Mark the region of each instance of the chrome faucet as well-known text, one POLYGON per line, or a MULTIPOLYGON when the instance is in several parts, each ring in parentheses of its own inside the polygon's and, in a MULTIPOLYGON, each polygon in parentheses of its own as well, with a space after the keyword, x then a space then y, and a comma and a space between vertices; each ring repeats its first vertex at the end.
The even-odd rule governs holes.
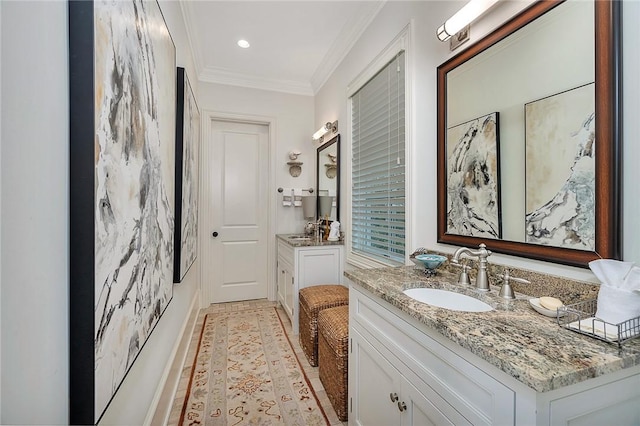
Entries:
POLYGON ((493 253, 489 250, 487 250, 485 244, 481 243, 478 250, 474 251, 468 248, 464 247, 457 249, 452 258, 452 263, 457 264, 459 263, 459 259, 462 254, 465 254, 471 257, 477 257, 478 261, 478 269, 475 284, 476 289, 479 291, 489 291, 489 282, 487 270, 487 257, 493 253))

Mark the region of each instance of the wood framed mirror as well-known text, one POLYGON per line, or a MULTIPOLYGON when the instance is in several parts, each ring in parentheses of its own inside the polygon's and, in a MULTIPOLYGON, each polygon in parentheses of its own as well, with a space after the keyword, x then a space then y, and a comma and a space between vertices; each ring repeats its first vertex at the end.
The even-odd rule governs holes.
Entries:
POLYGON ((484 243, 494 252, 583 267, 596 258, 620 259, 621 195, 621 86, 620 2, 614 0, 568 1, 538 1, 478 42, 437 68, 437 164, 438 242, 471 247, 484 243))
POLYGON ((329 221, 339 221, 339 210, 340 166, 340 135, 338 134, 327 142, 317 148, 317 162, 316 169, 317 179, 316 181, 318 190, 317 215, 318 218, 328 217, 329 221))

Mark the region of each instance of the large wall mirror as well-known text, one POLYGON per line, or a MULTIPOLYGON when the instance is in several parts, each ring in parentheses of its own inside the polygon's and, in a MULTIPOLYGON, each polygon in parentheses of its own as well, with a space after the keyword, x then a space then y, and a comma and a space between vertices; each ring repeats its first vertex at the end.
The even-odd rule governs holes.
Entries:
POLYGON ((317 167, 316 165, 318 195, 317 210, 318 218, 327 218, 332 221, 339 221, 339 199, 340 177, 340 163, 339 159, 340 147, 340 135, 338 134, 326 143, 317 148, 317 167))
POLYGON ((620 2, 604 0, 569 0, 565 1, 539 1, 483 39, 438 67, 438 242, 468 246, 485 243, 492 251, 584 267, 595 258, 620 258, 620 79, 620 2))

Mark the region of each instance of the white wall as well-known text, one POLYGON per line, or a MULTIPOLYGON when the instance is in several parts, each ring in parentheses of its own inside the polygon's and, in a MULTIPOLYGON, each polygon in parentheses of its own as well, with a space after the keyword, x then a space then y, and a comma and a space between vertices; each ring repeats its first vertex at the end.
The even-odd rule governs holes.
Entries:
MULTIPOLYGON (((454 246, 437 244, 436 163, 436 67, 461 50, 449 52, 448 43, 440 43, 435 36, 436 28, 462 6, 465 2, 397 2, 387 3, 347 56, 315 97, 315 126, 337 116, 345 129, 348 118, 346 91, 348 85, 393 39, 408 23, 412 22, 412 48, 408 57, 413 75, 412 87, 413 109, 410 119, 413 124, 408 132, 412 137, 411 156, 412 172, 410 179, 412 204, 410 208, 410 252, 419 246, 453 252, 454 246)), ((625 230, 624 247, 626 259, 640 261, 640 245, 633 236, 640 235, 640 219, 636 219, 638 207, 637 183, 640 179, 640 172, 637 167, 632 167, 632 158, 638 158, 639 149, 632 143, 639 138, 637 119, 631 119, 639 113, 637 83, 639 53, 635 42, 629 40, 638 40, 638 2, 624 1, 626 38, 627 44, 624 49, 625 77, 625 88, 635 87, 635 91, 629 89, 625 93, 625 140, 625 211, 625 230)), ((586 280, 595 280, 588 269, 569 267, 521 258, 495 254, 491 258, 492 262, 586 280)), ((478 21, 472 25, 471 38, 462 48, 467 47, 532 2, 528 1, 500 3, 478 21)), ((343 133, 342 159, 348 158, 348 134, 343 133)), ((341 194, 347 194, 344 179, 341 194)))
MULTIPOLYGON (((277 201, 276 224, 276 233, 290 233, 303 232, 305 221, 301 207, 282 207, 281 196, 277 191, 278 187, 315 188, 316 146, 312 144, 311 136, 315 131, 313 124, 313 97, 240 87, 201 82, 197 94, 201 110, 230 114, 267 117, 275 119, 275 141, 271 141, 272 147, 275 147, 275 186, 269 189, 271 197, 277 201), (297 159, 303 162, 301 175, 293 178, 289 173, 288 153, 294 149, 303 152, 297 159)), ((203 126, 208 125, 203 118, 203 126)), ((203 162, 202 167, 207 167, 203 162)))
POLYGON ((640 119, 640 79, 640 50, 638 44, 640 37, 640 1, 627 0, 623 1, 623 94, 623 121, 624 125, 623 134, 623 153, 624 157, 623 166, 623 253, 625 259, 640 264, 640 168, 637 163, 640 158, 640 119))
MULTIPOLYGON (((2 270, 1 266, 2 262, 1 251, 1 243, 0 246, 0 320, 2 317, 2 297, 1 299, 2 291, 2 270)), ((0 326, 0 377, 2 377, 2 332, 0 326)), ((0 1, 0 48, 2 45, 2 4, 0 1)), ((0 224, 2 223, 2 217, 1 213, 2 209, 2 197, 1 172, 0 174, 0 224)), ((1 83, 2 79, 2 60, 0 55, 0 99, 2 99, 2 87, 1 83)), ((2 388, 0 385, 0 423, 2 418, 2 388)), ((2 105, 0 101, 0 140, 1 142, 2 126, 1 127, 2 120, 2 105)), ((1 154, 2 150, 0 144, 0 165, 2 156, 1 154)), ((1 242, 1 236, 2 234, 0 225, 0 240, 1 242)))
MULTIPOLYGON (((1 402, 1 424, 68 424, 68 325, 69 238, 68 234, 69 202, 68 194, 69 182, 67 3, 63 1, 19 2, 3 1, 1 19, 2 104, 1 163, 1 282, 1 402)), ((189 312, 189 308, 199 286, 198 265, 194 265, 182 283, 175 286, 173 298, 105 414, 101 424, 143 424, 189 312)), ((178 2, 163 1, 161 6, 177 49, 177 65, 185 67, 195 88, 195 75, 178 2)))
POLYGON ((1 251, 2 261, 2 377, 2 423, 64 423, 67 419, 68 389, 68 201, 68 106, 66 18, 66 3, 60 2, 2 2, 2 133, 1 137, 2 211, 1 251))

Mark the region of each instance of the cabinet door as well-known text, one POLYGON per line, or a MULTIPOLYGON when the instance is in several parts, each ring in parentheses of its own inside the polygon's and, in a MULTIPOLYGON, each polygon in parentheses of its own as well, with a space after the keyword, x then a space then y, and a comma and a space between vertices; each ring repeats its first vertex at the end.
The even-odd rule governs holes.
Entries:
POLYGON ((285 299, 284 305, 287 312, 293 324, 294 318, 296 318, 296 325, 297 323, 297 313, 295 308, 294 299, 294 295, 297 293, 295 289, 294 276, 292 270, 294 269, 290 268, 285 270, 284 278, 285 290, 285 299))
POLYGON ((277 298, 281 305, 284 305, 285 293, 284 277, 285 271, 282 265, 282 261, 278 258, 277 269, 277 298))
MULTIPOLYGON (((402 383, 400 402, 404 411, 401 425, 413 426, 446 425, 452 425, 461 426, 470 424, 466 419, 454 410, 444 401, 435 401, 430 399, 415 386, 405 378, 402 383)), ((432 395, 436 400, 441 399, 436 395, 432 395)))
POLYGON ((278 272, 277 283, 278 299, 291 321, 293 318, 293 293, 294 295, 293 286, 293 272, 292 274, 293 267, 282 258, 278 258, 278 272))
POLYGON ((319 249, 299 249, 298 260, 298 274, 297 276, 299 289, 309 286, 321 284, 338 284, 342 283, 342 269, 341 248, 337 246, 333 248, 319 249))
POLYGON ((401 412, 398 406, 401 390, 401 380, 399 371, 356 331, 351 327, 350 336, 352 346, 349 358, 349 393, 352 405, 348 423, 363 426, 378 425, 382 426, 399 425, 401 421, 401 412))

